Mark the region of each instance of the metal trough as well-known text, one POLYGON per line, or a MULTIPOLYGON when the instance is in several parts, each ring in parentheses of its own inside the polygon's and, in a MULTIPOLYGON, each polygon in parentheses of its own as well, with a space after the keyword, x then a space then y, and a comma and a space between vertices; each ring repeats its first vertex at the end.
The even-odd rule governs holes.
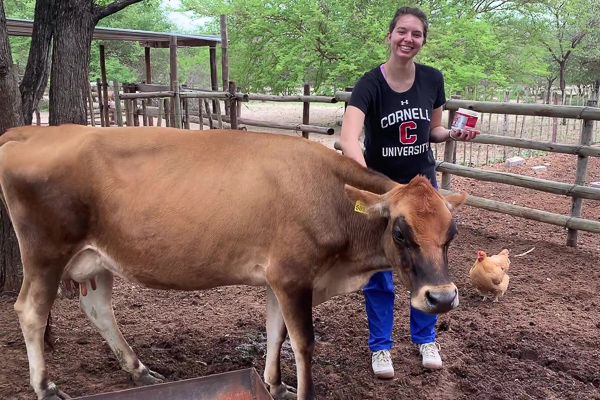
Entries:
POLYGON ((89 396, 79 397, 73 400, 160 400, 273 400, 255 369, 250 368, 241 370, 185 380, 154 385, 89 396))

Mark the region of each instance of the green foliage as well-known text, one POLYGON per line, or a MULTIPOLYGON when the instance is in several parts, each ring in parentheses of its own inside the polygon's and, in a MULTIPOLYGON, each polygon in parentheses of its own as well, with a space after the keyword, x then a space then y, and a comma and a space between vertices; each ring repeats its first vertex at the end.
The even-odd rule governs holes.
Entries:
MULTIPOLYGON (((305 82, 310 83, 315 93, 328 94, 354 84, 365 71, 387 60, 388 46, 385 38, 390 20, 399 4, 395 1, 343 0, 181 0, 181 9, 193 13, 197 18, 210 17, 199 29, 200 33, 220 35, 219 15, 228 14, 230 78, 248 92, 298 93, 305 82)), ((503 89, 537 86, 558 85, 560 73, 558 60, 565 60, 565 78, 567 85, 588 85, 600 80, 600 3, 596 0, 519 0, 515 1, 421 0, 412 2, 429 14, 430 26, 428 41, 416 61, 438 67, 445 75, 447 92, 474 86, 503 89)), ((100 26, 153 31, 182 32, 167 17, 166 0, 145 0, 101 21, 100 26)), ((108 80, 139 81, 145 80, 144 50, 137 42, 106 41, 108 80)), ((207 48, 180 48, 178 52, 180 82, 203 87, 210 87, 209 57, 207 48)), ((169 74, 168 49, 152 49, 153 83, 167 83, 169 74)), ((33 19, 35 0, 4 0, 7 17, 33 19)), ((11 37, 11 45, 15 62, 22 74, 27 61, 30 39, 11 37)), ((90 80, 95 80, 100 74, 98 42, 93 42, 90 64, 90 80)), ((95 0, 98 5, 110 4, 113 0, 95 0)))
MULTIPOLYGON (((232 79, 249 91, 283 93, 297 92, 304 82, 310 82, 316 92, 327 93, 353 84, 367 70, 386 60, 388 56, 388 46, 385 38, 389 23, 398 5, 390 1, 372 2, 364 0, 347 1, 303 0, 219 0, 182 0, 182 8, 205 18, 227 13, 230 41, 230 71, 232 79)), ((430 16, 430 29, 428 42, 419 56, 418 61, 438 67, 445 75, 447 88, 461 88, 471 85, 479 85, 504 87, 517 83, 531 85, 541 76, 548 74, 547 67, 543 62, 544 48, 531 39, 531 35, 523 32, 524 18, 514 11, 520 2, 483 1, 475 3, 461 0, 445 1, 417 2, 430 16)), ((219 33, 217 18, 205 28, 212 33, 219 33)))

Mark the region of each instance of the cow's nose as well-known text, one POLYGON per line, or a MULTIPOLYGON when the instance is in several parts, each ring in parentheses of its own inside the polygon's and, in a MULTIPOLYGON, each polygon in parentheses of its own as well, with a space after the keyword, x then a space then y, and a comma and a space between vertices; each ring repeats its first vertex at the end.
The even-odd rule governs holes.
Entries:
POLYGON ((435 313, 442 313, 447 312, 454 308, 458 292, 455 287, 454 290, 446 291, 434 291, 430 290, 426 291, 425 296, 429 304, 435 313))

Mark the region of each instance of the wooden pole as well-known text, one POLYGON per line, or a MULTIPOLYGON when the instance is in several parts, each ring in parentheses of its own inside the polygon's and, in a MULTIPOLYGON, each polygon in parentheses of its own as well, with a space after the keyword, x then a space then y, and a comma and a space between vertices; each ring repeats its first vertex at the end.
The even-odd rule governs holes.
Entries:
MULTIPOLYGON (((600 233, 600 222, 580 218, 576 218, 534 209, 486 199, 469 195, 465 203, 467 205, 478 208, 510 215, 555 225, 592 232, 600 233)), ((440 194, 447 195, 453 193, 447 190, 440 189, 440 194)))
MULTIPOLYGON (((303 105, 303 114, 302 123, 305 125, 309 125, 310 121, 310 103, 308 102, 304 102, 303 105)), ((310 94, 310 84, 305 83, 304 86, 304 96, 309 96, 310 94)), ((302 131, 302 137, 306 138, 307 140, 309 137, 309 132, 307 131, 302 131)))
MULTIPOLYGON (((587 171, 588 156, 578 156, 575 180, 575 185, 584 185, 587 171)), ((581 136, 580 145, 590 146, 592 141, 594 123, 590 120, 584 120, 581 136)), ((571 218, 578 218, 581 216, 582 204, 582 198, 574 198, 572 202, 571 214, 571 218)), ((574 229, 569 229, 567 236, 567 245, 571 247, 577 247, 577 243, 578 231, 574 229)), ((587 107, 596 107, 598 101, 592 100, 587 100, 587 107)))
POLYGON ((174 126, 179 129, 183 128, 182 127, 182 121, 181 100, 179 94, 180 89, 179 82, 175 82, 175 96, 172 100, 173 104, 175 118, 175 122, 174 126))
POLYGON ((184 123, 185 123, 184 127, 189 130, 190 128, 189 101, 189 99, 183 99, 184 109, 184 123))
POLYGON ((148 126, 147 105, 146 107, 147 100, 141 100, 142 110, 142 122, 143 126, 148 126))
MULTIPOLYGON (((556 143, 557 142, 558 130, 558 122, 556 117, 555 116, 552 120, 552 137, 551 141, 552 143, 556 143)), ((553 104, 558 106, 559 102, 559 94, 555 92, 554 91, 552 98, 553 104)))
MULTIPOLYGON (((161 127, 162 123, 163 107, 163 100, 159 98, 158 103, 158 109, 157 126, 160 127, 161 127)), ((166 99, 164 100, 165 102, 166 100, 166 99)), ((166 123, 165 126, 167 126, 166 123)))
MULTIPOLYGON (((210 46, 209 51, 210 63, 211 81, 211 85, 212 91, 218 91, 218 78, 217 74, 216 55, 216 47, 214 46, 210 46)), ((213 110, 216 109, 216 100, 213 100, 213 110)))
MULTIPOLYGON (((138 104, 136 99, 132 99, 134 100, 131 100, 132 104, 131 113, 132 111, 133 125, 135 126, 139 126, 140 124, 138 111, 137 104, 138 104)), ((132 90, 136 90, 134 89, 132 88, 132 90)))
POLYGON ((93 101, 93 96, 91 86, 88 81, 88 101, 89 113, 91 124, 91 126, 95 127, 96 126, 95 121, 95 115, 93 101))
MULTIPOLYGON (((177 36, 170 36, 170 42, 169 46, 170 54, 170 91, 176 91, 176 86, 178 86, 178 79, 177 56, 177 36)), ((176 126, 175 115, 176 109, 177 107, 176 102, 180 100, 178 95, 171 104, 170 111, 171 126, 176 126)))
POLYGON ((236 106, 237 101, 235 97, 236 89, 235 82, 231 81, 229 83, 229 91, 232 96, 231 102, 230 105, 230 116, 229 114, 231 129, 233 130, 237 130, 238 128, 237 104, 236 106))
POLYGON ((445 106, 445 110, 456 110, 459 108, 464 108, 479 112, 520 115, 526 115, 552 117, 559 117, 594 120, 600 120, 600 108, 594 108, 583 106, 570 106, 539 104, 534 104, 494 102, 479 102, 455 99, 449 99, 445 106))
POLYGON ((165 123, 165 127, 173 127, 173 121, 171 117, 171 109, 170 111, 171 106, 170 105, 172 104, 168 98, 164 99, 164 111, 165 123))
MULTIPOLYGON (((455 145, 455 141, 451 139, 445 142, 444 157, 444 161, 452 163, 454 158, 455 145)), ((448 190, 450 189, 451 178, 451 174, 443 171, 442 176, 442 188, 448 190)), ((451 129, 452 124, 457 110, 450 110, 448 120, 448 129, 451 129)), ((458 98, 461 96, 451 96, 451 98, 458 98)))
MULTIPOLYGON (((508 136, 509 123, 507 114, 505 114, 503 120, 503 136, 508 136)), ((507 89, 504 94, 504 101, 505 103, 509 103, 510 99, 510 93, 507 89)), ((505 145, 503 148, 503 160, 504 162, 507 158, 507 148, 505 145)))
POLYGON ((105 126, 110 126, 109 114, 108 97, 108 86, 106 70, 105 55, 105 49, 104 45, 100 45, 100 60, 101 72, 103 95, 103 108, 102 106, 104 116, 105 126))
POLYGON ((99 107, 100 121, 102 127, 106 126, 105 123, 103 110, 102 91, 102 86, 100 78, 97 78, 96 82, 97 90, 97 94, 99 107))
POLYGON ((241 90, 240 88, 236 88, 236 93, 237 115, 239 119, 241 116, 242 107, 242 103, 237 96, 241 94, 241 90))
MULTIPOLYGON (((151 58, 151 51, 150 47, 145 47, 145 68, 146 80, 146 84, 152 84, 151 58)), ((153 126, 154 124, 154 118, 149 116, 148 121, 149 126, 153 126)), ((152 106, 153 104, 153 100, 148 100, 148 106, 152 106)))
POLYGON ((203 117, 203 99, 199 98, 201 99, 198 99, 199 119, 199 128, 200 130, 204 130, 203 117))
POLYGON ((214 111, 217 117, 217 126, 219 129, 223 129, 223 123, 221 111, 220 102, 218 99, 216 102, 216 108, 214 111))
MULTIPOLYGON (((127 126, 132 126, 132 122, 130 118, 130 101, 128 100, 124 100, 124 102, 125 122, 127 126)), ((128 88, 127 84, 123 84, 123 92, 127 94, 128 88)))
POLYGON ((115 100, 115 109, 117 125, 121 127, 123 126, 122 111, 121 106, 121 102, 119 90, 119 83, 116 79, 113 83, 114 92, 115 100))
POLYGON ((208 99, 205 98, 204 100, 203 98, 204 104, 208 118, 208 123, 209 129, 214 129, 214 126, 211 113, 210 104, 208 100, 208 99))
MULTIPOLYGON (((227 91, 229 88, 229 76, 228 53, 228 40, 227 17, 223 13, 220 17, 221 25, 221 42, 222 58, 221 62, 222 66, 222 71, 223 91, 227 91)), ((227 116, 230 109, 228 102, 229 101, 225 101, 225 112, 227 116)))

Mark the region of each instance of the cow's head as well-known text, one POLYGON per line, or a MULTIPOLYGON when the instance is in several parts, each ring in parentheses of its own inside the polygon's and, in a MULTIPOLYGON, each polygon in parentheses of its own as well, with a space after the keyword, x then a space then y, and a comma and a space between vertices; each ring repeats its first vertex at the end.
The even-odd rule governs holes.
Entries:
POLYGON ((438 193, 426 178, 419 176, 406 185, 399 185, 387 193, 379 195, 346 185, 346 194, 354 204, 358 204, 357 209, 362 211, 372 218, 386 218, 387 226, 382 239, 385 256, 399 276, 402 282, 411 293, 411 305, 416 309, 433 314, 446 312, 458 306, 458 290, 448 275, 448 260, 447 253, 449 245, 457 231, 451 212, 466 201, 466 193, 443 196, 438 193))

